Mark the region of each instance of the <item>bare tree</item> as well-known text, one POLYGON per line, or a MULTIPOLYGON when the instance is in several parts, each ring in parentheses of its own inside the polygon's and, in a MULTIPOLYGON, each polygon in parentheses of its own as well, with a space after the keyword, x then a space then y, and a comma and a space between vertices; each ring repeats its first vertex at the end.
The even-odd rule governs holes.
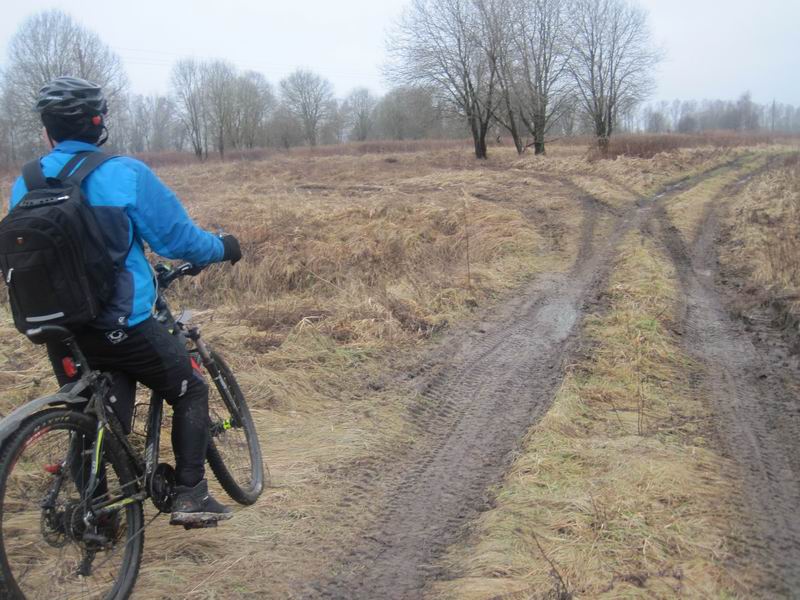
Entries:
POLYGON ((268 143, 273 146, 287 150, 302 143, 303 137, 303 126, 291 111, 281 102, 271 116, 268 124, 267 133, 268 143))
POLYGON ((306 142, 313 147, 317 145, 321 125, 327 116, 333 97, 332 87, 329 81, 310 71, 299 69, 280 82, 281 94, 284 105, 302 123, 306 142))
POLYGON ((643 116, 645 132, 653 134, 662 133, 668 131, 668 121, 664 112, 657 107, 647 106, 644 110, 643 116))
POLYGON ((129 151, 135 153, 140 153, 149 150, 152 133, 152 121, 151 116, 152 106, 149 98, 139 95, 133 95, 128 99, 124 130, 125 129, 127 134, 123 138, 123 142, 129 151))
POLYGON ((520 117, 533 136, 535 154, 544 154, 546 150, 546 137, 553 124, 567 107, 573 90, 568 79, 568 68, 572 50, 568 32, 567 5, 563 0, 515 0, 512 20, 513 38, 518 67, 517 71, 511 71, 511 83, 519 100, 520 117))
POLYGON ((182 126, 175 116, 175 107, 171 100, 165 96, 155 95, 146 96, 135 94, 128 97, 124 109, 115 122, 115 134, 110 141, 113 150, 132 153, 164 151, 176 145, 177 140, 182 136, 178 128, 182 126))
POLYGON ((350 134, 351 138, 357 141, 366 141, 374 129, 374 112, 378 101, 368 89, 363 87, 353 90, 344 102, 343 108, 350 126, 350 134))
POLYGON ((230 63, 220 60, 214 60, 202 64, 202 78, 209 122, 209 129, 220 158, 224 157, 226 142, 230 138, 233 126, 236 97, 235 85, 237 78, 235 69, 230 63))
POLYGON ((526 147, 523 138, 523 125, 520 119, 520 99, 514 87, 514 80, 519 68, 519 60, 515 50, 513 38, 513 0, 493 0, 489 2, 478 0, 476 4, 481 24, 481 31, 478 37, 480 44, 488 59, 492 60, 496 67, 498 86, 498 101, 492 115, 495 121, 509 132, 518 154, 522 154, 526 147))
POLYGON ((398 87, 389 91, 378 103, 375 110, 376 128, 377 135, 382 138, 398 140, 419 139, 430 137, 439 137, 442 133, 443 114, 436 102, 435 94, 429 89, 418 87, 398 87))
POLYGON ((111 118, 113 122, 114 105, 117 98, 122 95, 127 86, 127 79, 120 59, 97 35, 77 23, 67 14, 58 10, 49 10, 33 15, 24 21, 8 46, 8 56, 3 78, 3 102, 10 114, 9 124, 15 129, 10 135, 10 139, 15 148, 11 150, 12 154, 21 156, 31 154, 38 144, 40 124, 36 115, 31 112, 39 89, 47 82, 59 76, 69 75, 83 78, 102 85, 112 107, 111 118))
POLYGON ((347 123, 347 116, 344 105, 335 99, 330 99, 325 110, 326 117, 320 129, 319 141, 323 144, 339 144, 344 142, 346 137, 347 123))
POLYGON ((276 100, 272 87, 262 74, 253 71, 249 71, 238 77, 235 86, 235 97, 234 116, 232 126, 232 143, 236 146, 252 148, 265 143, 265 126, 276 105, 276 100))
POLYGON ((175 117, 175 106, 172 100, 165 96, 158 95, 149 97, 149 105, 151 129, 148 151, 155 152, 164 151, 172 147, 180 147, 180 142, 179 123, 175 117))
POLYGON ((193 150, 198 159, 208 155, 208 115, 206 99, 204 89, 204 79, 200 64, 193 59, 184 59, 176 63, 172 70, 172 87, 179 117, 189 138, 193 150))
POLYGON ((486 136, 500 96, 498 71, 500 64, 500 49, 494 36, 489 35, 490 25, 485 16, 498 14, 494 4, 497 0, 414 0, 399 23, 395 34, 389 43, 389 50, 394 62, 388 69, 389 76, 399 84, 428 86, 440 91, 442 95, 468 123, 473 139, 476 158, 487 158, 486 136))
POLYGON ((646 14, 643 9, 627 0, 574 0, 570 18, 574 28, 573 34, 574 44, 570 66, 583 108, 592 121, 599 148, 603 155, 607 155, 609 140, 616 127, 618 117, 640 102, 651 90, 653 84, 652 71, 660 57, 652 47, 646 14))

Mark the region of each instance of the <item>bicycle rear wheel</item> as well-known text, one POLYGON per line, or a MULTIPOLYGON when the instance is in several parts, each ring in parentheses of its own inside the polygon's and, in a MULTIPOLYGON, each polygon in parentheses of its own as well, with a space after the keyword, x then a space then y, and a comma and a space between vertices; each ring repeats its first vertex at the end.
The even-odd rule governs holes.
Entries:
MULTIPOLYGON (((92 417, 71 410, 53 409, 35 415, 25 422, 5 446, 0 457, 0 583, 1 597, 56 600, 63 598, 92 598, 123 599, 128 597, 136 581, 143 550, 143 515, 141 502, 133 502, 113 513, 108 514, 96 528, 89 529, 85 523, 86 505, 80 490, 88 479, 92 443, 96 435, 96 422, 92 417)), ((95 505, 119 496, 133 493, 136 482, 129 465, 115 441, 106 437, 100 472, 100 483, 93 497, 95 505)))
POLYGON ((264 465, 255 425, 242 392, 232 372, 222 357, 214 351, 210 351, 211 363, 203 365, 211 376, 216 393, 212 389, 209 395, 209 412, 211 423, 211 437, 207 454, 207 459, 212 470, 222 487, 234 501, 244 505, 251 505, 257 500, 263 490, 268 473, 264 465))

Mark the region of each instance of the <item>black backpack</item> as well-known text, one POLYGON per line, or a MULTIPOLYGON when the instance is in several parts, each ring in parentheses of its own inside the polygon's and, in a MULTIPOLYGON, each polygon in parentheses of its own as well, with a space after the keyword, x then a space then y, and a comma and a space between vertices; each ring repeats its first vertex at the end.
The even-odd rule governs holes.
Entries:
POLYGON ((110 255, 101 229, 91 206, 82 194, 81 183, 96 167, 113 157, 99 152, 82 152, 70 159, 56 178, 45 178, 38 159, 25 164, 22 173, 28 192, 7 216, 0 221, 0 269, 9 291, 10 302, 16 328, 22 333, 42 325, 59 325, 75 331, 95 319, 114 291, 117 269, 110 255))

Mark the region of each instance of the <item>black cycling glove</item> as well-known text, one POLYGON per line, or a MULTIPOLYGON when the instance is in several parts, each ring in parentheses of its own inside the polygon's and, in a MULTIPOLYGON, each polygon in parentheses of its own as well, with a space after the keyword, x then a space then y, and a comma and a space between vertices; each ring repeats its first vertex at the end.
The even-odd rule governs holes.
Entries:
POLYGON ((220 237, 224 247, 223 261, 230 261, 232 265, 236 264, 242 257, 242 254, 239 242, 235 236, 228 234, 222 234, 220 237))

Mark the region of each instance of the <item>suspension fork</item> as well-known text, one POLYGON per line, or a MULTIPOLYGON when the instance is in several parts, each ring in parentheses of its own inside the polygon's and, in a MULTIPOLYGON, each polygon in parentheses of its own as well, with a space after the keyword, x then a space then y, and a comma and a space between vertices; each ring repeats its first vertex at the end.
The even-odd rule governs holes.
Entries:
POLYGON ((210 375, 212 380, 219 391, 223 396, 226 403, 234 416, 234 423, 227 422, 222 424, 223 429, 228 429, 232 427, 240 427, 240 422, 237 404, 215 361, 200 335, 198 327, 191 327, 186 330, 186 337, 194 343, 203 365, 210 375))

